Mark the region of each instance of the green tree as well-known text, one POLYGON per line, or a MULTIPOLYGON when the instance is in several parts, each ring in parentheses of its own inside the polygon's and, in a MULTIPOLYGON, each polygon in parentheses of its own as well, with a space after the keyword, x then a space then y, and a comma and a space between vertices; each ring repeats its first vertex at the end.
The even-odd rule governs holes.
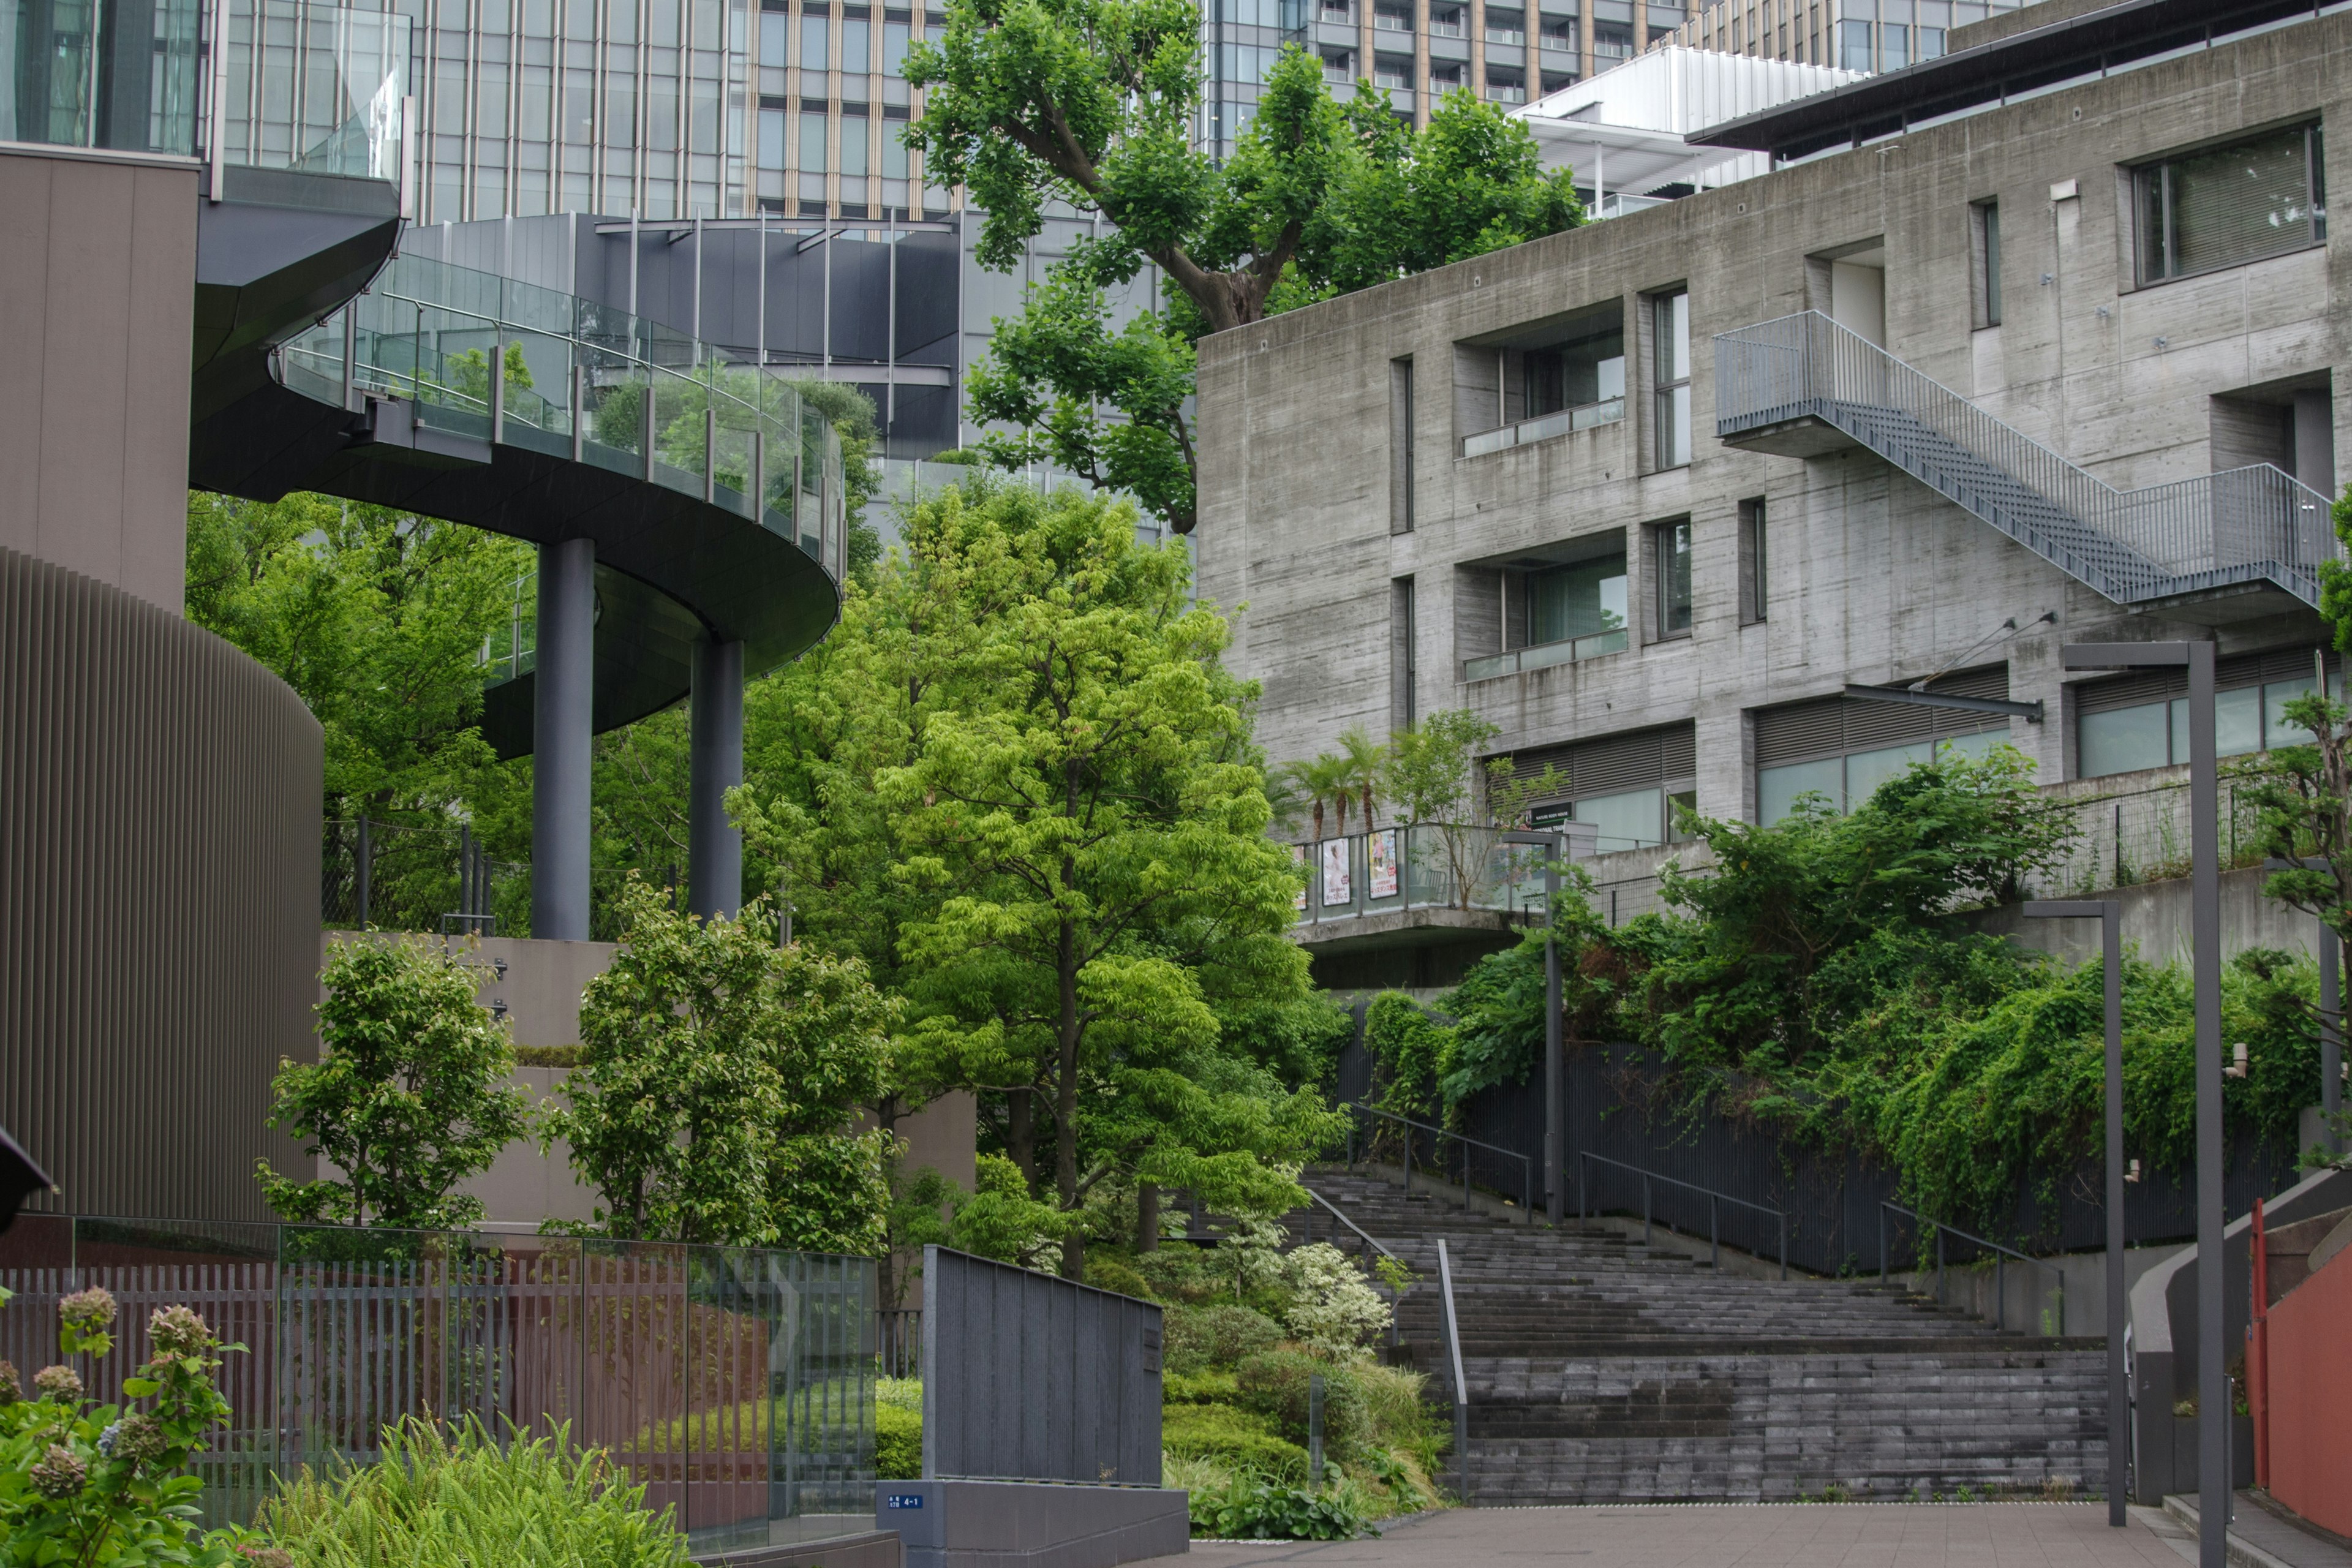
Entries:
POLYGON ((782 1245, 814 1250, 869 1253, 877 1246, 887 1194, 883 1180, 887 1134, 848 1131, 855 1107, 876 1094, 896 1005, 876 991, 860 962, 828 958, 801 945, 779 946, 763 904, 754 903, 740 920, 698 921, 673 910, 662 892, 634 879, 620 898, 625 944, 583 995, 580 1062, 565 1086, 569 1104, 543 1122, 544 1141, 567 1140, 575 1170, 603 1197, 593 1228, 617 1237, 730 1245, 782 1245))
POLYGON ((330 816, 400 816, 444 822, 453 807, 516 787, 479 733, 484 648, 494 638, 503 646, 518 582, 533 565, 528 545, 463 526, 299 491, 271 504, 190 492, 185 600, 188 618, 230 641, 277 673, 300 696, 325 730, 325 799, 330 816))
POLYGON ((1344 109, 1325 89, 1318 58, 1290 45, 1269 71, 1254 116, 1223 163, 1196 141, 1202 109, 1201 12, 1190 0, 954 0, 942 38, 910 49, 906 75, 927 92, 925 115, 903 134, 936 184, 963 184, 987 216, 977 252, 982 265, 1010 271, 1055 202, 1103 216, 1110 230, 1055 265, 1015 321, 999 321, 989 355, 966 378, 973 418, 1016 426, 985 444, 992 460, 1014 468, 1043 458, 1100 484, 1126 489, 1182 533, 1193 526, 1195 458, 1188 401, 1197 339, 1323 297, 1567 228, 1582 218, 1566 171, 1545 174, 1527 128, 1465 93, 1448 95, 1423 132, 1398 126, 1383 95, 1365 82, 1344 109), (1107 290, 1131 286, 1150 265, 1165 279, 1166 309, 1112 330, 1107 290))
POLYGON ((333 942, 321 978, 327 997, 316 1007, 322 1057, 315 1065, 284 1061, 274 1082, 270 1124, 306 1141, 305 1154, 330 1160, 340 1174, 313 1180, 282 1174, 260 1161, 256 1171, 269 1205, 285 1220, 431 1229, 466 1226, 483 1215, 482 1200, 456 1191, 465 1181, 487 1170, 501 1150, 528 1131, 529 1094, 509 1083, 515 1062, 509 1030, 476 1002, 482 970, 446 947, 416 940, 362 940, 333 942))

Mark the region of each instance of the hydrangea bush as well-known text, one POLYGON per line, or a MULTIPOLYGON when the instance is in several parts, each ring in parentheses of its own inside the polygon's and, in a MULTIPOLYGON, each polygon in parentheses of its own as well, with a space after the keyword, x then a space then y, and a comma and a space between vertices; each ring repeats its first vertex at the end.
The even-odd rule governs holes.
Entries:
MULTIPOLYGON (((257 1562, 246 1532, 198 1529, 200 1479, 183 1471, 208 1432, 230 1414, 214 1382, 222 1352, 244 1347, 221 1344, 200 1316, 184 1306, 156 1310, 148 1328, 153 1353, 123 1385, 124 1404, 101 1405, 86 1400, 83 1378, 69 1364, 54 1364, 33 1374, 29 1397, 15 1367, 0 1361, 0 1533, 11 1568, 144 1568, 149 1563, 215 1568, 257 1562)), ((105 1289, 94 1288, 68 1296, 59 1303, 61 1355, 101 1359, 113 1349, 118 1304, 105 1289)))
POLYGON ((1282 1273, 1293 1301, 1285 1316, 1285 1325, 1294 1338, 1315 1349, 1334 1355, 1356 1355, 1391 1323, 1392 1306, 1371 1288, 1358 1267, 1333 1245, 1318 1242, 1296 1249, 1283 1258, 1282 1273))

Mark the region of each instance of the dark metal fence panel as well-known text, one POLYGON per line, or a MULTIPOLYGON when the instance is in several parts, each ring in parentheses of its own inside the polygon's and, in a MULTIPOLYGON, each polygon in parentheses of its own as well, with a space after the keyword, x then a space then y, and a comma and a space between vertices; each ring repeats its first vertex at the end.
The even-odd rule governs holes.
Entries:
POLYGON ((1158 1305, 932 1246, 926 1248, 920 1352, 924 1383, 924 1476, 1102 1482, 1157 1486, 1160 1479, 1160 1310, 1158 1305))

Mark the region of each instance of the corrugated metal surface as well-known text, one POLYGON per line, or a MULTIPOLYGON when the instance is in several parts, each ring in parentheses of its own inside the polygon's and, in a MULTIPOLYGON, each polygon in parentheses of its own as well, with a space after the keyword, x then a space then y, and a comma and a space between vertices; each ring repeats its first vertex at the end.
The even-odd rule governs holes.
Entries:
MULTIPOLYGON (((1759 710, 1755 718, 1755 765, 1761 768, 1819 756, 1831 756, 2005 727, 2009 721, 1999 715, 1849 699, 1840 696, 1759 710)), ((2004 699, 2009 695, 2006 664, 1958 672, 1935 680, 1932 690, 1959 696, 2004 699)))
POLYGON ((934 1246, 925 1249, 921 1364, 924 1376, 924 1479, 979 1478, 1160 1485, 1161 1309, 1157 1305, 934 1246))
MULTIPOLYGON (((2156 669, 2137 671, 2114 679, 2085 682, 2074 689, 2077 714, 2108 711, 2188 694, 2186 671, 2156 669)), ((2216 689, 2227 690, 2313 676, 2315 650, 2308 647, 2268 651, 2216 660, 2216 689)), ((2341 668, 2340 658, 2328 656, 2331 693, 2336 693, 2341 668)))
POLYGON ((1522 780, 1534 778, 1548 765, 1557 766, 1569 782, 1568 795, 1576 798, 1613 794, 1689 778, 1696 771, 1695 725, 1683 723, 1521 751, 1511 757, 1513 778, 1522 780))
POLYGON ((253 1164, 297 1160, 298 1145, 264 1126, 270 1079, 281 1057, 311 1055, 320 829, 321 731, 299 698, 264 668, 213 635, 122 591, 19 552, 0 549, 0 1119, 61 1187, 36 1207, 222 1219, 264 1217, 253 1164))

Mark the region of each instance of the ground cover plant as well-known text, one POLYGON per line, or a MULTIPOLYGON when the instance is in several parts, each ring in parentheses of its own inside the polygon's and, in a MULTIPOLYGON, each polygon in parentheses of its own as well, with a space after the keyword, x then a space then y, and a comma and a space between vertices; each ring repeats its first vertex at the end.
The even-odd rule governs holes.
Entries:
POLYGON ((509 1432, 502 1441, 472 1418, 454 1428, 413 1416, 383 1432, 379 1460, 320 1475, 310 1470, 282 1483, 264 1507, 260 1523, 289 1568, 475 1568, 487 1563, 529 1563, 533 1568, 687 1568, 687 1543, 667 1507, 656 1513, 644 1506, 645 1486, 632 1483, 602 1450, 574 1450, 566 1426, 539 1436, 509 1432))
MULTIPOLYGON (((1693 817, 1685 826, 1712 851, 1711 866, 1664 876, 1667 910, 1609 930, 1576 900, 1563 912, 1564 1009, 1572 1050, 1629 1042, 1654 1052, 1664 1067, 1648 1110, 1671 1120, 1722 1115, 1775 1126, 1805 1146, 1855 1149, 1900 1171, 1906 1203, 1970 1228, 2012 1225, 2021 1189, 2047 1201, 2103 1147, 2103 982, 2100 963, 2067 964, 1977 929, 1972 911, 2012 899, 2064 855, 2066 816, 2042 808, 2022 759, 2005 749, 1988 759, 1917 766, 1843 816, 1816 799, 1774 827, 1693 817)), ((1366 1029, 1389 1108, 1446 1118, 1480 1089, 1530 1081, 1543 1036, 1542 939, 1483 961, 1431 1010, 1397 993, 1374 999, 1366 1029)), ((2315 965, 2282 952, 2242 952, 2224 970, 2224 1039, 2247 1042, 2255 1070, 2224 1088, 2231 1135, 2291 1142, 2300 1109, 2318 1098, 2315 965)), ((2127 955, 2124 988, 2127 1152, 2151 1170, 2187 1171, 2193 1159, 2193 994, 2186 968, 2127 955)))

